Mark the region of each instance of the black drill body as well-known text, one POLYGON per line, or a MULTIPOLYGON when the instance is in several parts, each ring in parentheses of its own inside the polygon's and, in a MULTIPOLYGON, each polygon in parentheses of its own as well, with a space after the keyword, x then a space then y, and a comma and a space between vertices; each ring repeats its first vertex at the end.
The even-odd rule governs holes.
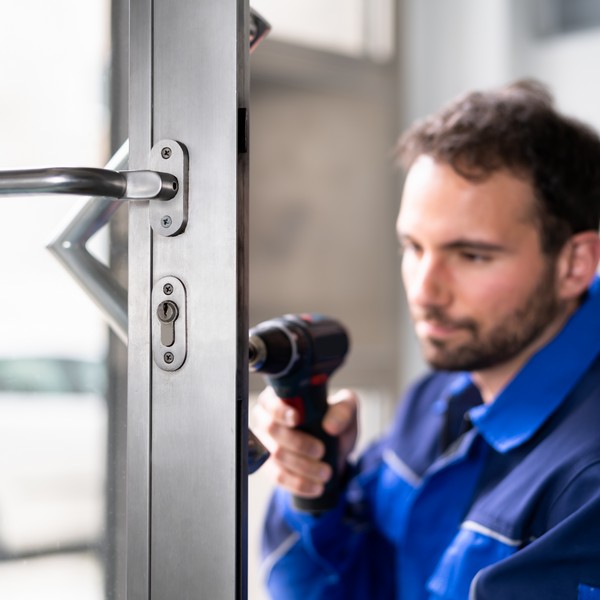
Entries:
POLYGON ((349 340, 346 330, 335 320, 316 314, 287 315, 262 323, 250 330, 250 369, 264 375, 267 382, 281 399, 299 412, 301 421, 297 429, 304 431, 323 441, 326 451, 323 460, 332 467, 334 474, 326 486, 323 495, 314 499, 293 497, 294 505, 300 510, 317 513, 333 508, 337 503, 339 488, 337 438, 328 435, 322 428, 322 421, 328 407, 327 398, 327 383, 330 376, 343 362, 349 347, 349 340))

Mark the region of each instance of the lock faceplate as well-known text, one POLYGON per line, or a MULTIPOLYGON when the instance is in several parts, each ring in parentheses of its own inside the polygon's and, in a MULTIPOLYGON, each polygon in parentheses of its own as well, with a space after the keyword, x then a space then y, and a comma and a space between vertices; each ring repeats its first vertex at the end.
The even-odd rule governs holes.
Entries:
POLYGON ((152 343, 154 360, 158 367, 167 371, 175 371, 181 367, 185 361, 187 352, 186 290, 182 282, 177 277, 169 276, 161 279, 155 284, 152 294, 152 343))

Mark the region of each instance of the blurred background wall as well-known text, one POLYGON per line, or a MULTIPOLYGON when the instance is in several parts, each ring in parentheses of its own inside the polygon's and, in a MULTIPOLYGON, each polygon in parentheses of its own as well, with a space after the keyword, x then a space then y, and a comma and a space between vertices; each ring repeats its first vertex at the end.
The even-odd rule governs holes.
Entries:
MULTIPOLYGON (((424 369, 403 302, 394 226, 403 176, 394 168, 392 154, 397 136, 408 124, 469 89, 494 86, 522 77, 535 77, 550 85, 562 110, 600 127, 600 82, 595 72, 600 53, 600 3, 593 0, 285 0, 252 0, 250 4, 272 23, 273 31, 251 59, 250 323, 289 312, 317 311, 339 318, 351 331, 352 349, 346 364, 334 377, 332 385, 357 387, 363 399, 361 446, 385 429, 402 388, 424 369)), ((42 249, 75 200, 0 199, 4 217, 0 262, 4 293, 0 298, 0 359, 6 362, 38 357, 57 368, 65 358, 109 370, 108 386, 94 392, 94 400, 79 398, 91 410, 64 412, 74 431, 53 433, 72 440, 65 456, 89 456, 88 466, 55 457, 62 470, 54 478, 50 464, 38 461, 39 473, 7 485, 6 471, 0 491, 0 596, 18 600, 43 597, 114 598, 118 594, 111 583, 122 566, 114 562, 114 548, 123 546, 124 423, 126 356, 121 342, 105 330, 88 301, 42 249), (28 527, 35 510, 61 505, 68 514, 81 489, 87 490, 79 509, 83 522, 89 506, 95 507, 77 533, 58 525, 50 532, 28 527), (76 581, 68 575, 82 558, 93 566, 76 581), (81 424, 95 436, 82 455, 81 424)), ((60 1, 25 0, 0 7, 0 168, 59 165, 101 166, 127 136, 128 10, 124 0, 60 1)), ((250 599, 264 599, 258 561, 259 529, 271 485, 261 471, 250 479, 250 599)), ((18 421, 25 434, 16 438, 37 439, 43 456, 43 433, 52 433, 44 414, 16 395, 9 387, 0 389, 0 407, 5 425, 18 421)), ((111 224, 109 254, 106 237, 97 244, 122 282, 127 280, 127 211, 121 211, 111 224)), ((10 474, 23 474, 17 449, 10 474)), ((253 398, 263 385, 254 375, 250 383, 253 398)), ((66 399, 50 397, 57 407, 66 399)), ((48 410, 48 397, 37 398, 48 410)))

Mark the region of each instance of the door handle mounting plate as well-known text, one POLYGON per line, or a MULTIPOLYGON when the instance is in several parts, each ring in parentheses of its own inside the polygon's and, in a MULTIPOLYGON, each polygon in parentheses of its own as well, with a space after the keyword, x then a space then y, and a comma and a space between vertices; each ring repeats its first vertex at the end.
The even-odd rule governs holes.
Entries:
POLYGON ((150 160, 150 168, 159 172, 171 174, 178 180, 178 186, 176 194, 169 200, 158 202, 150 202, 149 218, 151 227, 155 233, 163 236, 170 237, 180 234, 185 230, 188 217, 188 184, 189 180, 188 167, 188 152, 184 145, 174 140, 165 139, 160 141, 151 149, 150 160))

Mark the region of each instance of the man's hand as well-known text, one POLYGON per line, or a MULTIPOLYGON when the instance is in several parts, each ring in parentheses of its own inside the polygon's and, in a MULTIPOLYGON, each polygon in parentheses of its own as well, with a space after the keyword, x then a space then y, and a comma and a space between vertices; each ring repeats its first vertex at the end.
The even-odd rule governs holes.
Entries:
MULTIPOLYGON (((266 464, 274 476, 275 482, 297 496, 308 498, 317 498, 323 493, 325 484, 332 476, 332 468, 321 460, 325 451, 324 443, 309 434, 293 429, 299 422, 298 412, 278 398, 272 388, 267 388, 259 395, 257 404, 253 411, 253 430, 272 455, 266 464)), ((351 390, 341 390, 330 398, 330 406, 323 420, 323 429, 331 435, 339 438, 338 455, 340 476, 345 467, 347 458, 354 446, 357 435, 357 415, 358 399, 351 390)))

